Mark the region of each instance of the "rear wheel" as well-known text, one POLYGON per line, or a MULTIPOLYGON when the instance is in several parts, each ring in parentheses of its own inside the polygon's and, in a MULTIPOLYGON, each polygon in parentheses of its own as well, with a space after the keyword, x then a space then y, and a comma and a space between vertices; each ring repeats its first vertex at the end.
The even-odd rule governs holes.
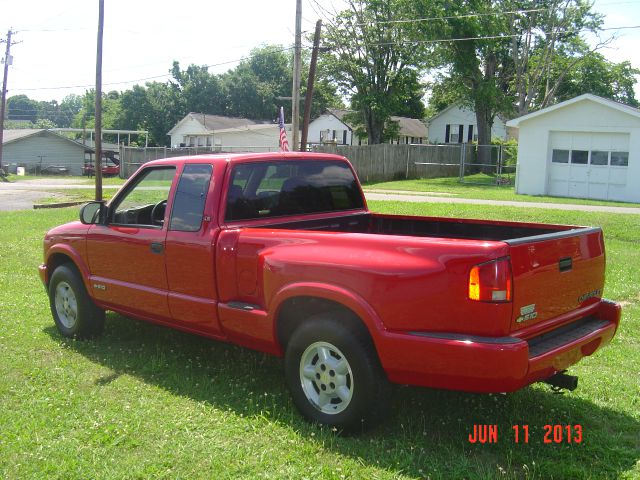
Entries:
POLYGON ((64 264, 54 270, 49 283, 49 292, 50 306, 55 323, 60 333, 64 336, 69 337, 86 338, 95 336, 101 333, 104 323, 105 315, 104 311, 96 306, 88 295, 85 287, 79 274, 75 268, 69 264, 64 264))
POLYGON ((285 361, 287 383, 296 406, 307 420, 348 431, 356 431, 379 422, 389 411, 389 384, 379 362, 372 342, 365 327, 344 312, 333 312, 314 316, 303 323, 294 331, 287 346, 285 361))

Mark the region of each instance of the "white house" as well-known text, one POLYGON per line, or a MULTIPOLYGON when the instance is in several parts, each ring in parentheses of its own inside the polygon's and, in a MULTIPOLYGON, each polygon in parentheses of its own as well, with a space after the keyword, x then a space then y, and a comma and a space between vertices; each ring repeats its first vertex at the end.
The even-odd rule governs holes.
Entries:
MULTIPOLYGON (((350 145, 366 143, 366 140, 361 140, 354 136, 353 131, 353 126, 345 119, 345 115, 354 112, 349 110, 333 109, 328 109, 326 112, 310 122, 309 126, 308 141, 309 144, 333 143, 340 145, 350 145)), ((427 126, 420 120, 406 117, 390 116, 391 121, 398 123, 398 137, 389 143, 401 143, 405 144, 414 143, 426 143, 428 134, 427 126)))
POLYGON ((585 94, 507 122, 507 126, 519 128, 519 146, 516 185, 516 193, 542 195, 636 202, 640 202, 640 110, 590 94, 585 94))
MULTIPOLYGON (((279 149, 279 125, 272 123, 253 120, 190 112, 167 133, 171 136, 171 147, 208 147, 215 150, 242 151, 267 151, 279 149)), ((289 142, 292 142, 291 125, 286 126, 289 142)))
MULTIPOLYGON (((463 143, 477 141, 477 124, 476 115, 474 111, 456 104, 452 104, 428 120, 429 136, 429 141, 436 144, 463 143)), ((491 138, 507 139, 507 131, 504 120, 496 115, 491 133, 491 138)))
POLYGON ((308 143, 313 144, 332 142, 342 145, 353 145, 353 131, 350 125, 343 121, 344 116, 349 112, 348 110, 330 109, 309 123, 308 138, 308 143))

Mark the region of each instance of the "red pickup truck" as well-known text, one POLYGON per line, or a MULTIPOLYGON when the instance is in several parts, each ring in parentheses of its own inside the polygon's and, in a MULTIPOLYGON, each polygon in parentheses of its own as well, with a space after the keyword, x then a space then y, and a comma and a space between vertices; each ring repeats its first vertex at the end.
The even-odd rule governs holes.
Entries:
POLYGON ((50 230, 44 240, 44 261, 39 272, 49 294, 53 317, 61 335, 82 338, 101 333, 106 310, 285 357, 286 381, 297 407, 308 420, 350 430, 379 420, 388 408, 390 382, 477 392, 509 392, 541 380, 570 389, 576 385, 563 371, 611 341, 620 320, 620 306, 602 299, 605 265, 603 234, 599 228, 477 220, 385 215, 370 212, 351 164, 341 156, 292 152, 188 157, 149 162, 139 169, 108 204, 93 201, 81 209, 80 220, 50 230))

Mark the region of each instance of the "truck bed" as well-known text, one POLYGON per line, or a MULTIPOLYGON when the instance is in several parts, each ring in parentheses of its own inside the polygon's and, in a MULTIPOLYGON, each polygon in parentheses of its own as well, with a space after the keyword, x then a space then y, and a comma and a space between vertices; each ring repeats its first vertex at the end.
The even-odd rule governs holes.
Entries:
POLYGON ((547 239, 549 235, 563 236, 562 233, 569 235, 585 229, 581 227, 576 227, 561 225, 536 225, 514 222, 505 222, 471 219, 452 219, 440 217, 421 217, 386 215, 371 213, 359 213, 355 214, 299 221, 290 221, 279 223, 273 223, 273 218, 268 225, 255 225, 255 227, 294 230, 303 230, 337 232, 363 233, 385 235, 450 238, 470 240, 499 241, 504 241, 511 244, 537 237, 541 239, 547 239))

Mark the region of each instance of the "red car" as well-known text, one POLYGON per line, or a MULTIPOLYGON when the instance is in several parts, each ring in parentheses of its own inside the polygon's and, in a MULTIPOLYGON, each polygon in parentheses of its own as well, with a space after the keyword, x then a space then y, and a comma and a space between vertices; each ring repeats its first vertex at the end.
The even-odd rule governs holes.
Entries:
MULTIPOLYGON (((120 168, 119 164, 114 163, 111 161, 107 161, 102 164, 101 170, 103 176, 118 176, 120 172, 120 168)), ((92 163, 86 163, 83 167, 83 175, 90 176, 95 176, 95 165, 92 163)))
POLYGON ((105 310, 274 354, 285 358, 286 380, 297 407, 307 419, 343 429, 358 429, 381 418, 388 408, 390 383, 480 392, 510 392, 541 380, 572 390, 577 382, 563 371, 608 343, 618 327, 621 307, 603 299, 605 260, 603 235, 600 228, 461 219, 384 215, 370 212, 353 169, 345 158, 333 155, 291 152, 187 157, 146 163, 107 204, 92 202, 82 208, 79 221, 53 228, 45 237, 41 277, 48 290, 53 317, 61 335, 83 338, 98 334, 103 328, 105 310))

